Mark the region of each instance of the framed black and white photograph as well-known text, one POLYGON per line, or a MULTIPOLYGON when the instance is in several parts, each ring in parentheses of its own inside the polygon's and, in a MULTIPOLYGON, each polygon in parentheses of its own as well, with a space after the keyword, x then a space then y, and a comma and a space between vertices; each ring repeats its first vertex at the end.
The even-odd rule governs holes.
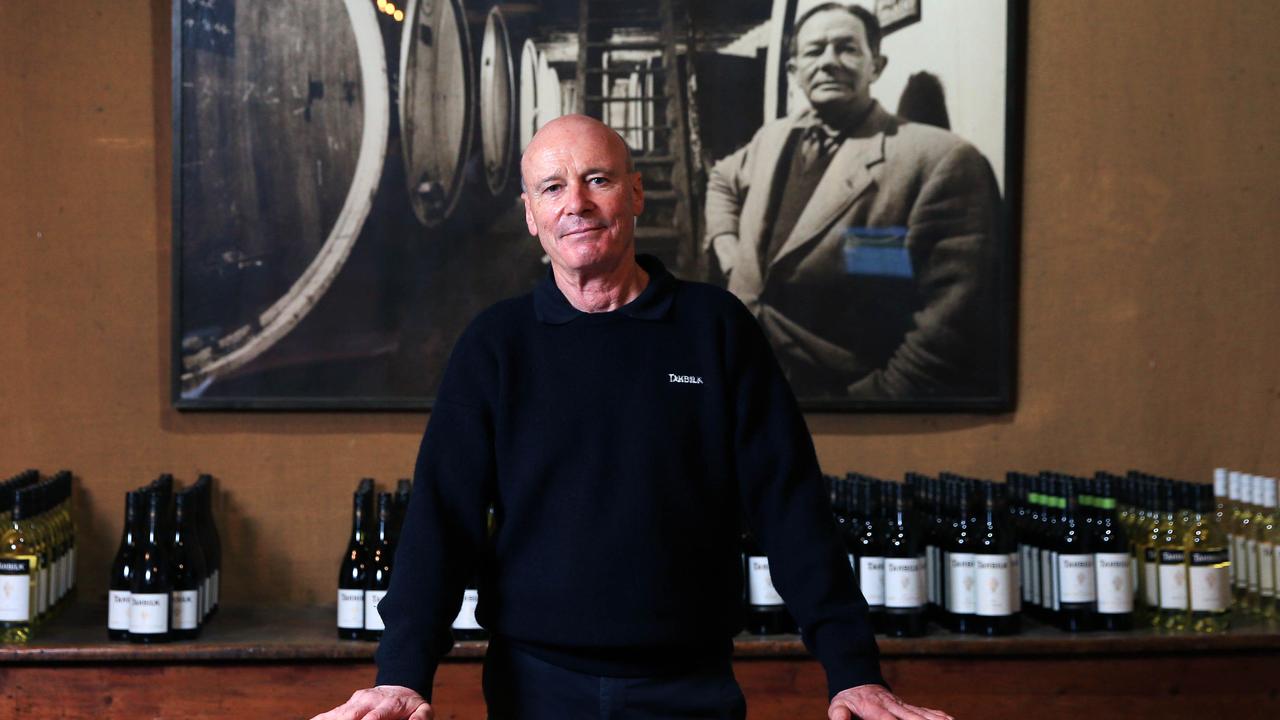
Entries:
POLYGON ((479 311, 498 300, 527 292, 549 271, 541 246, 526 230, 520 194, 519 156, 541 124, 567 113, 584 113, 604 120, 628 142, 645 186, 645 207, 636 225, 636 252, 656 255, 676 276, 725 286, 756 315, 804 409, 833 411, 1008 410, 1014 401, 1013 339, 1021 131, 1022 3, 1018 0, 866 0, 844 4, 789 0, 271 0, 180 0, 174 3, 173 398, 179 408, 429 408, 457 335, 479 311))

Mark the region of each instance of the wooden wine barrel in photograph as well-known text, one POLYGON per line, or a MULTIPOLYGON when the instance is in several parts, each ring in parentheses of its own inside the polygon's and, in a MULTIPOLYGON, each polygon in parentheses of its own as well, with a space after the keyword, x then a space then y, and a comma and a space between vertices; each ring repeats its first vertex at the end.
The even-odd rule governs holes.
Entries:
POLYGON ((320 0, 304 3, 225 2, 197 23, 194 8, 182 16, 181 53, 183 59, 179 130, 181 187, 179 299, 182 333, 181 382, 183 397, 197 397, 211 381, 241 368, 286 335, 316 305, 345 263, 368 214, 383 167, 389 123, 390 103, 384 47, 373 5, 365 0, 320 0))
POLYGON ((503 13, 496 5, 488 13, 484 27, 480 58, 480 93, 479 104, 481 145, 487 184, 494 196, 500 194, 510 180, 513 164, 516 124, 516 86, 509 35, 503 13))
POLYGON ((537 115, 538 65, 539 51, 531 38, 524 42, 521 52, 519 80, 519 106, 518 111, 520 148, 522 152, 527 147, 538 128, 537 115))
POLYGON ((537 77, 537 124, 539 128, 548 122, 564 114, 562 110, 562 91, 559 74, 549 63, 545 52, 540 51, 538 57, 537 77))
POLYGON ((416 218, 427 227, 437 226, 454 211, 462 194, 465 165, 472 146, 474 119, 474 74, 470 36, 461 0, 409 0, 406 6, 400 58, 400 114, 403 156, 410 203, 416 218))

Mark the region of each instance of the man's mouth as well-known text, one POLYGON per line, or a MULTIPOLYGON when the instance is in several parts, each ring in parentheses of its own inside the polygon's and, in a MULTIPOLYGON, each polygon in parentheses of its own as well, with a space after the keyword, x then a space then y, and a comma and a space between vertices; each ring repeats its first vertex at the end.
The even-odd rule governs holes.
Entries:
POLYGON ((561 239, 573 237, 590 233, 595 231, 604 230, 605 226, 584 226, 582 227, 577 227, 561 233, 561 239))

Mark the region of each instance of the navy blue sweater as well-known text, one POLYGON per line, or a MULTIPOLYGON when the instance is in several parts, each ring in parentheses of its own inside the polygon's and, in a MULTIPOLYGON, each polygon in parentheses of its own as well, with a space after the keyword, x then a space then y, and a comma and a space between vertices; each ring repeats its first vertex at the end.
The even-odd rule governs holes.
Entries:
POLYGON ((883 683, 867 611, 835 533, 810 434, 764 336, 744 306, 732 294, 708 285, 677 280, 653 257, 639 256, 651 280, 637 299, 612 312, 583 314, 570 305, 549 275, 530 294, 501 302, 480 314, 459 338, 442 382, 418 456, 413 492, 395 559, 392 585, 378 608, 386 627, 377 655, 378 683, 409 686, 429 699, 437 662, 452 647, 451 627, 468 577, 480 572, 478 621, 490 631, 565 665, 602 675, 657 674, 694 660, 728 656, 740 619, 743 572, 739 540, 744 518, 768 556, 775 586, 800 626, 804 641, 826 670, 830 694, 864 683, 883 683), (486 538, 486 508, 496 507, 496 533, 486 538))

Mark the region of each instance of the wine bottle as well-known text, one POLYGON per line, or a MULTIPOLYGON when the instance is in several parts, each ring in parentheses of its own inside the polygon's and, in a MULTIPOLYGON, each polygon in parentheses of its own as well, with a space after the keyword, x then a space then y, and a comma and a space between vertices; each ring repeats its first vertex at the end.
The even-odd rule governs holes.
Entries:
POLYGON ((976 608, 975 550, 977 546, 976 526, 971 517, 972 496, 967 484, 957 479, 956 516, 953 532, 947 554, 948 573, 947 580, 948 595, 947 600, 948 620, 947 625, 953 632, 970 633, 976 629, 974 624, 976 608))
POLYGON ((147 493, 144 532, 134 557, 131 582, 131 602, 129 632, 129 641, 141 643, 164 642, 170 640, 171 621, 170 602, 173 587, 169 571, 166 525, 167 515, 166 495, 162 491, 154 490, 147 493))
POLYGON ((479 640, 487 638, 488 633, 478 622, 476 616, 476 610, 479 598, 477 578, 473 575, 465 588, 462 603, 452 625, 452 631, 456 640, 479 640))
POLYGON ((194 485, 199 488, 199 523, 203 553, 206 561, 208 575, 207 588, 207 598, 208 616, 215 614, 220 608, 222 555, 220 541, 213 513, 213 477, 208 474, 201 474, 194 485))
POLYGON ((760 549, 753 535, 746 533, 743 538, 743 558, 747 592, 747 609, 745 615, 745 625, 748 632, 757 635, 770 635, 796 632, 796 627, 783 600, 774 587, 769 568, 769 559, 760 549))
POLYGON ((400 532, 406 515, 411 495, 412 484, 409 479, 400 479, 397 483, 394 502, 394 531, 393 535, 397 542, 400 536, 400 532))
POLYGON ((1042 472, 1037 478, 1041 490, 1042 514, 1040 555, 1041 575, 1041 592, 1042 602, 1041 619, 1048 624, 1058 624, 1059 618, 1060 593, 1058 583, 1058 550, 1059 534, 1062 510, 1066 505, 1058 494, 1056 482, 1050 473, 1042 472))
POLYGON ((1261 525, 1266 523, 1265 500, 1267 476, 1251 475, 1251 508, 1253 512, 1250 522, 1250 533, 1246 540, 1246 548, 1248 568, 1247 573, 1247 598, 1245 609, 1251 612, 1262 614, 1263 608, 1261 554, 1260 549, 1261 525))
POLYGON ((1186 552, 1183 546, 1183 532, 1177 520, 1177 510, 1180 506, 1183 493, 1179 482, 1168 481, 1163 484, 1161 496, 1161 517, 1155 546, 1158 558, 1159 586, 1159 612, 1156 627, 1172 630, 1180 630, 1185 628, 1188 606, 1186 552))
POLYGON ((369 558, 370 550, 366 533, 367 517, 371 514, 372 484, 363 480, 353 495, 352 529, 348 545, 340 566, 337 596, 337 634, 340 639, 360 639, 364 633, 365 591, 368 580, 369 558))
POLYGON ((29 494, 26 488, 18 489, 19 482, 10 483, 6 493, 0 499, 9 509, 9 517, 0 531, 0 643, 24 643, 29 641, 35 621, 37 604, 37 580, 39 569, 39 557, 31 538, 31 524, 28 510, 34 510, 34 497, 29 494))
POLYGON ((1058 484, 1063 501, 1059 518, 1054 583, 1057 590, 1056 615, 1058 626, 1067 632, 1078 632, 1093 629, 1096 618, 1096 582, 1093 549, 1089 532, 1083 521, 1078 499, 1078 489, 1074 478, 1060 478, 1058 484))
POLYGON ((171 617, 171 631, 173 639, 195 639, 201 630, 202 612, 200 590, 206 570, 205 563, 196 532, 194 517, 199 508, 192 491, 178 492, 174 497, 174 528, 170 553, 170 579, 172 586, 170 597, 171 617))
POLYGON ((1113 631, 1130 630, 1133 625, 1134 592, 1132 584, 1133 573, 1131 565, 1132 558, 1129 541, 1125 533, 1123 525, 1116 516, 1116 501, 1114 495, 1114 479, 1104 473, 1097 473, 1094 500, 1095 516, 1092 541, 1094 551, 1097 606, 1099 629, 1113 631))
POLYGON ((1188 566, 1189 615, 1185 624, 1196 632, 1209 633, 1226 630, 1230 624, 1231 606, 1228 542, 1221 526, 1211 520, 1214 509, 1211 486, 1197 486, 1196 511, 1183 539, 1188 566))
POLYGON ((920 637, 926 632, 926 578, 927 562, 921 543, 921 534, 918 528, 917 516, 913 512, 913 493, 911 487, 894 483, 887 483, 883 500, 889 511, 884 547, 884 607, 882 624, 883 632, 891 637, 920 637))
POLYGON ((1136 543, 1136 549, 1140 570, 1139 579, 1143 588, 1140 594, 1143 622, 1155 626, 1159 623, 1160 592, 1159 587, 1159 567, 1156 546, 1160 539, 1160 504, 1159 485, 1151 478, 1142 478, 1140 485, 1146 511, 1136 543))
POLYGON ((1235 506, 1231 552, 1231 567, 1234 568, 1233 595, 1237 603, 1243 606, 1247 600, 1248 590, 1248 565, 1247 540, 1252 535, 1251 530, 1253 511, 1250 505, 1252 493, 1251 475, 1236 471, 1235 495, 1233 495, 1235 506))
POLYGON ((1017 546, 1015 537, 1007 522, 1006 487, 985 480, 979 485, 981 514, 974 536, 976 541, 974 549, 975 613, 973 628, 978 635, 1015 635, 1020 629, 1020 617, 1015 607, 1015 598, 1019 597, 1017 566, 1017 546))
POLYGON ((390 584, 395 550, 391 529, 393 509, 393 499, 390 493, 383 492, 377 495, 377 517, 374 543, 369 562, 364 598, 364 627, 363 638, 367 640, 379 640, 385 627, 377 608, 378 604, 386 594, 390 584))
POLYGON ((131 591, 134 554, 139 543, 142 494, 136 491, 128 491, 125 496, 124 524, 120 543, 112 565, 109 581, 108 604, 108 637, 112 640, 128 640, 131 605, 131 591))
POLYGON ((878 632, 882 630, 882 623, 885 606, 885 530, 880 499, 881 482, 871 478, 863 478, 857 489, 858 495, 859 523, 853 530, 853 550, 857 564, 855 570, 859 583, 860 590, 868 606, 872 627, 878 632))
POLYGON ((1262 487, 1261 512, 1255 519, 1257 526, 1255 530, 1258 558, 1259 594, 1256 612, 1268 620, 1276 616, 1277 581, 1275 562, 1275 544, 1277 524, 1277 486, 1275 477, 1262 477, 1261 481, 1262 487))

